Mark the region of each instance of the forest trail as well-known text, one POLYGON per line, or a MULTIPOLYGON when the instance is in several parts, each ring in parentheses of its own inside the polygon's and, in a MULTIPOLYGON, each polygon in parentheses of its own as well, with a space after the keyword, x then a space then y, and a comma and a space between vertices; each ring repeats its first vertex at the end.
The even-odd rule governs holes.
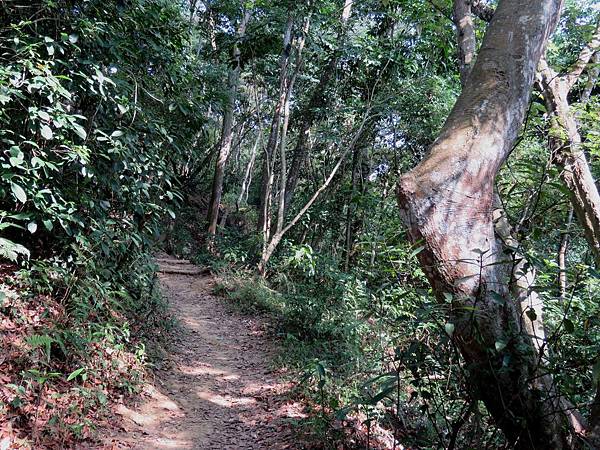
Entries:
POLYGON ((112 439, 109 448, 158 449, 284 449, 296 448, 290 421, 302 417, 301 407, 287 398, 291 385, 282 382, 271 366, 277 350, 274 344, 264 335, 265 324, 258 319, 241 316, 230 310, 225 299, 211 295, 213 278, 188 262, 162 258, 158 260, 161 266, 160 281, 162 290, 178 323, 170 339, 170 354, 162 368, 156 370, 154 384, 146 388, 143 397, 133 406, 119 406, 117 413, 123 417, 122 433, 112 439))

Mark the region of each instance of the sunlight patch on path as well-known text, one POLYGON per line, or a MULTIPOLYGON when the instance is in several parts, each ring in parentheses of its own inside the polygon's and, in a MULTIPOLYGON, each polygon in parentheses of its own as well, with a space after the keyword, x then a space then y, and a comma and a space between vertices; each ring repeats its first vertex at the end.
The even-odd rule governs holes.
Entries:
POLYGON ((155 384, 148 389, 138 405, 123 405, 118 413, 123 416, 123 435, 118 437, 118 448, 130 448, 140 450, 163 449, 195 449, 210 450, 233 449, 289 449, 297 447, 290 425, 291 420, 303 417, 301 406, 287 399, 292 386, 279 381, 271 366, 276 349, 263 334, 264 325, 257 319, 237 315, 227 308, 227 300, 210 295, 212 279, 206 276, 189 276, 178 274, 160 274, 162 291, 168 299, 173 313, 179 321, 179 327, 174 330, 171 337, 170 357, 163 368, 155 372, 155 384))

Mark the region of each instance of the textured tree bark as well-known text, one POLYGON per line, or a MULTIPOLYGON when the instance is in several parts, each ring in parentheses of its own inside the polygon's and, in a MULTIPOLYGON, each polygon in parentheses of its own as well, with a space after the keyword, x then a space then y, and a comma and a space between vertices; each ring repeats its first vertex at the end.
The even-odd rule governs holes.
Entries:
POLYGON ((583 229, 586 239, 595 259, 596 266, 600 266, 600 194, 595 184, 578 129, 576 118, 572 112, 568 100, 569 93, 576 82, 600 45, 600 24, 591 40, 580 53, 575 64, 567 74, 560 76, 542 59, 539 65, 539 77, 543 95, 551 118, 550 147, 556 161, 562 168, 560 174, 561 178, 569 190, 570 200, 578 220, 583 229))
POLYGON ((565 448, 567 444, 557 398, 539 367, 533 339, 527 331, 527 323, 519 302, 511 293, 513 270, 517 264, 495 233, 493 216, 494 178, 513 146, 524 117, 538 62, 558 18, 561 0, 526 2, 518 0, 501 0, 486 33, 478 57, 454 108, 426 158, 399 181, 398 194, 401 215, 407 225, 410 238, 425 245, 418 258, 439 300, 449 294, 453 298, 448 318, 455 326, 454 338, 466 362, 474 390, 511 443, 520 449, 565 448))
POLYGON ((238 26, 237 35, 237 40, 233 48, 232 56, 233 68, 230 69, 228 77, 228 99, 225 107, 219 151, 217 158, 213 180, 211 198, 208 211, 208 232, 209 236, 215 236, 217 227, 219 210, 223 188, 224 173, 227 160, 231 149, 233 138, 233 125, 235 104, 239 82, 240 68, 240 50, 238 44, 245 34, 246 27, 250 17, 250 11, 246 11, 238 26))

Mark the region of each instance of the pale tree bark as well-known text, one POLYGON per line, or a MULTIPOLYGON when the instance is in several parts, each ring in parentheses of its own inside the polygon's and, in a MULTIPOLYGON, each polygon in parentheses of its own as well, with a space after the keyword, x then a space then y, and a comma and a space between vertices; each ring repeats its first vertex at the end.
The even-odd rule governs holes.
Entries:
POLYGON ((236 41, 234 44, 232 54, 232 61, 233 67, 229 70, 227 86, 228 92, 228 98, 225 107, 219 148, 212 185, 211 199, 209 204, 208 215, 208 235, 213 237, 216 233, 220 205, 223 188, 224 174, 227 160, 232 147, 233 135, 233 128, 235 104, 238 90, 241 66, 240 65, 240 54, 239 43, 243 38, 245 34, 247 24, 250 19, 251 15, 250 11, 245 11, 241 20, 238 26, 236 41))
POLYGON ((239 210, 240 206, 247 203, 249 191, 252 180, 252 174, 254 167, 259 146, 262 145, 263 137, 263 131, 262 120, 260 110, 259 89, 255 87, 253 90, 254 95, 257 130, 257 134, 250 155, 245 171, 239 195, 236 201, 236 210, 239 210))
POLYGON ((292 30, 294 21, 292 15, 290 14, 287 21, 283 39, 283 48, 279 62, 280 69, 278 98, 274 109, 269 136, 265 149, 262 166, 262 173, 258 215, 257 228, 259 232, 263 235, 263 242, 267 241, 269 236, 270 224, 271 193, 274 179, 274 160, 282 119, 282 114, 287 94, 289 81, 288 76, 292 37, 292 30))
POLYGON ((258 149, 262 141, 262 128, 259 126, 254 144, 251 151, 250 158, 247 164, 243 180, 241 187, 240 194, 237 200, 236 206, 238 210, 242 204, 246 203, 248 198, 248 194, 250 186, 252 179, 252 171, 254 167, 255 162, 258 149))
POLYGON ((561 234, 561 238, 558 253, 557 260, 559 271, 558 279, 560 299, 564 301, 567 296, 568 279, 567 274, 567 251, 570 238, 570 232, 573 216, 573 210, 572 206, 569 210, 567 219, 566 228, 561 234))
POLYGON ((453 19, 456 29, 458 49, 459 68, 461 80, 461 84, 464 86, 471 69, 474 62, 476 42, 473 19, 471 12, 471 4, 472 0, 454 0, 453 5, 453 19))
MULTIPOLYGON (((589 43, 583 48, 574 64, 566 74, 560 75, 550 68, 544 59, 540 63, 538 76, 550 118, 551 124, 549 139, 550 149, 556 161, 561 167, 560 177, 567 187, 572 207, 594 257, 596 267, 600 266, 600 196, 583 147, 576 118, 568 102, 569 95, 587 66, 595 60, 600 44, 600 22, 589 43)), ((598 385, 592 407, 586 441, 592 448, 600 448, 600 387, 598 385)), ((559 278, 561 298, 565 298, 567 281, 565 255, 568 235, 564 235, 562 240, 559 255, 559 278)), ((584 102, 588 100, 598 76, 597 66, 592 66, 589 72, 587 82, 581 94, 580 100, 584 102)))
POLYGON ((575 63, 568 73, 561 76, 548 66, 545 60, 541 60, 539 66, 539 80, 550 117, 551 125, 549 140, 550 144, 550 149, 556 161, 561 167, 560 177, 567 187, 569 191, 570 200, 595 260, 596 265, 600 267, 600 196, 590 169, 579 132, 576 119, 570 107, 568 99, 569 94, 578 79, 600 45, 600 23, 590 42, 580 53, 575 63))
POLYGON ((543 322, 543 302, 539 295, 533 288, 535 282, 536 272, 519 250, 520 246, 513 229, 509 222, 499 196, 495 192, 493 207, 493 218, 495 229, 495 233, 505 248, 510 250, 512 262, 510 286, 513 297, 519 302, 521 314, 521 328, 530 338, 540 360, 546 360, 544 353, 544 348, 546 340, 546 335, 543 322))
MULTIPOLYGON (((298 136, 296 144, 292 153, 292 159, 290 169, 287 177, 284 207, 284 214, 288 210, 294 195, 302 167, 306 159, 308 151, 308 141, 311 129, 320 115, 318 111, 325 108, 329 102, 326 91, 330 85, 332 79, 339 59, 339 49, 328 60, 320 76, 319 81, 312 92, 310 99, 306 108, 302 111, 301 115, 302 119, 298 128, 298 136)), ((344 41, 347 31, 347 24, 350 17, 354 0, 345 0, 340 20, 341 26, 341 31, 337 41, 344 41)))
POLYGON ((535 75, 536 67, 558 18, 561 0, 526 2, 518 0, 501 0, 487 31, 476 61, 456 104, 428 155, 420 164, 399 180, 398 193, 401 215, 408 227, 410 239, 425 246, 418 257, 437 297, 442 301, 448 293, 453 298, 448 319, 455 325, 453 338, 465 360, 475 395, 484 402, 495 421, 516 449, 567 448, 567 442, 558 400, 546 376, 541 372, 533 338, 526 330, 527 320, 519 302, 514 300, 513 272, 518 265, 497 234, 493 218, 494 179, 513 146, 524 117, 535 75))
MULTIPOLYGON (((587 66, 588 78, 579 100, 583 103, 588 101, 597 81, 600 71, 600 53, 598 49, 600 45, 600 23, 594 32, 590 41, 581 51, 575 63, 567 73, 561 76, 547 66, 545 59, 540 60, 538 79, 551 119, 551 131, 550 142, 552 154, 551 161, 557 159, 559 164, 563 164, 562 178, 570 192, 571 205, 566 226, 571 226, 574 211, 579 211, 578 218, 598 266, 597 244, 600 240, 597 234, 599 205, 597 191, 585 153, 573 151, 581 147, 581 138, 577 128, 577 122, 570 109, 568 95, 587 66)), ((581 415, 564 397, 560 399, 569 421, 572 431, 580 436, 587 446, 600 447, 600 383, 592 405, 589 426, 581 415)), ((567 282, 566 252, 569 239, 568 231, 562 234, 558 255, 559 275, 559 291, 561 300, 566 298, 567 282)), ((481 19, 489 22, 493 16, 494 10, 480 1, 475 1, 471 10, 481 19)))
MULTIPOLYGON (((509 222, 505 212, 499 195, 495 192, 493 218, 495 225, 495 233, 505 247, 510 248, 513 254, 514 265, 512 269, 512 293, 519 302, 521 310, 529 320, 525 320, 523 328, 532 339, 532 343, 543 359, 544 345, 546 337, 543 322, 543 303, 537 292, 532 289, 536 278, 535 268, 529 264, 523 254, 519 251, 520 245, 515 237, 524 220, 528 217, 529 213, 528 209, 533 206, 533 197, 530 197, 523 212, 521 220, 514 229, 509 222)), ((472 0, 454 0, 453 7, 453 19, 457 32, 459 66, 462 86, 464 87, 470 74, 475 60, 476 38, 472 17, 473 8, 490 21, 493 16, 493 9, 480 2, 472 2, 472 0)))

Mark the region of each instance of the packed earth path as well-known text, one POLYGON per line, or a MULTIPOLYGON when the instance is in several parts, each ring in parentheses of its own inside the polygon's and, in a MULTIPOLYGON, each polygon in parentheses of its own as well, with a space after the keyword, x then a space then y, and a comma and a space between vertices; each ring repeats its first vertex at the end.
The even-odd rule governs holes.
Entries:
POLYGON ((162 255, 159 259, 161 288, 178 323, 170 339, 170 353, 162 368, 155 370, 155 382, 146 388, 143 396, 133 405, 120 405, 116 412, 122 417, 121 433, 108 439, 108 448, 156 449, 279 449, 303 448, 295 440, 291 422, 302 417, 301 406, 289 399, 290 384, 282 381, 281 376, 273 367, 273 359, 277 353, 277 346, 265 333, 266 324, 259 319, 239 315, 228 306, 226 299, 212 295, 213 277, 187 262, 162 255))

